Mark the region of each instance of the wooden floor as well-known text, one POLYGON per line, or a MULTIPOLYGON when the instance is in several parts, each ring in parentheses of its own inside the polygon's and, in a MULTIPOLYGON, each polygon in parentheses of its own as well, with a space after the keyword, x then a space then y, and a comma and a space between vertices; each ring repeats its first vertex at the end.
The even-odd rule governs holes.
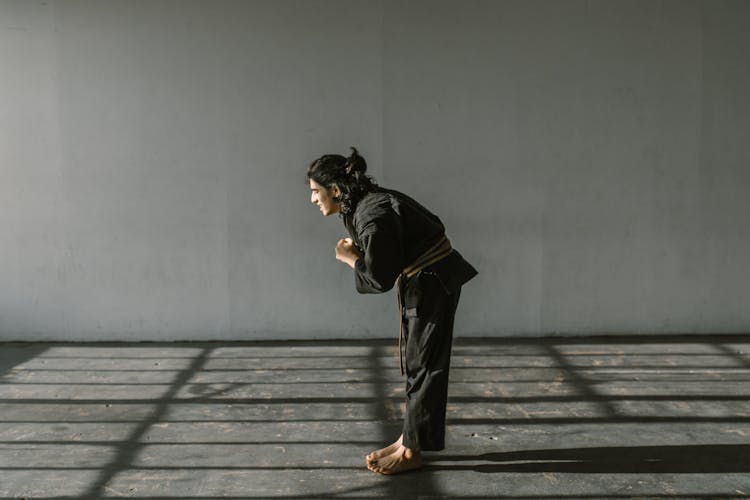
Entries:
POLYGON ((750 496, 750 336, 646 336, 527 339, 460 339, 454 344, 449 400, 447 449, 428 455, 424 470, 390 478, 366 470, 363 456, 399 436, 405 382, 399 375, 394 341, 125 344, 0 344, 0 499, 36 498, 247 499, 296 498, 460 499, 739 498, 750 496))

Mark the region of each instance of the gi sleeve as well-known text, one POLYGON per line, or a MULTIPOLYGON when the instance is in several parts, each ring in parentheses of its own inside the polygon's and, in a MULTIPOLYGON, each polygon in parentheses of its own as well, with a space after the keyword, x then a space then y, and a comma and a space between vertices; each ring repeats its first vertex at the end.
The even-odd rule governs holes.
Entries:
POLYGON ((354 269, 356 289, 360 293, 382 293, 391 289, 404 266, 404 260, 401 239, 396 226, 381 219, 369 222, 359 232, 359 240, 361 245, 362 257, 356 261, 354 269))

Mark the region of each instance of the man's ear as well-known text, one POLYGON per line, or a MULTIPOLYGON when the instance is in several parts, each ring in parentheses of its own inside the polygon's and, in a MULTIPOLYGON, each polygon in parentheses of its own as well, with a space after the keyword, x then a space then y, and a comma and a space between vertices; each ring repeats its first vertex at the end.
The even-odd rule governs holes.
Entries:
POLYGON ((340 198, 341 192, 340 188, 335 184, 333 184, 331 188, 333 197, 338 198, 340 198))

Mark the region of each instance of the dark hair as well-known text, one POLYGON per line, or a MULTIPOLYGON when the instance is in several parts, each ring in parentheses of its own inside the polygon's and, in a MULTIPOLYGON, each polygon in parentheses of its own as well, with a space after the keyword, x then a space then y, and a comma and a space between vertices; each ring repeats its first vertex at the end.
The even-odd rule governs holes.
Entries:
POLYGON ((357 203, 364 195, 377 189, 378 185, 370 176, 366 175, 367 165, 365 160, 358 152, 356 148, 351 147, 351 154, 348 158, 337 154, 328 154, 322 156, 311 163, 307 172, 307 180, 311 179, 328 190, 335 184, 341 191, 340 197, 335 200, 340 204, 342 213, 347 214, 355 208, 357 203))

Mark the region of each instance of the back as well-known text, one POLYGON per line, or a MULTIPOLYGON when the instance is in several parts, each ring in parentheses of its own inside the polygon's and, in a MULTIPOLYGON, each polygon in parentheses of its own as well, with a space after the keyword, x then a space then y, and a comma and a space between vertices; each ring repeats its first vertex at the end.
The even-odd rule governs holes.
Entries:
MULTIPOLYGON (((398 191, 382 188, 367 194, 358 202, 353 214, 344 216, 344 224, 357 245, 364 253, 365 257, 359 262, 355 269, 357 276, 357 289, 363 293, 378 293, 390 288, 395 277, 406 267, 413 262, 445 234, 445 227, 438 217, 412 198, 398 191)), ((451 255, 430 267, 439 275, 447 289, 455 289, 476 275, 476 270, 458 254, 455 250, 451 255)))

